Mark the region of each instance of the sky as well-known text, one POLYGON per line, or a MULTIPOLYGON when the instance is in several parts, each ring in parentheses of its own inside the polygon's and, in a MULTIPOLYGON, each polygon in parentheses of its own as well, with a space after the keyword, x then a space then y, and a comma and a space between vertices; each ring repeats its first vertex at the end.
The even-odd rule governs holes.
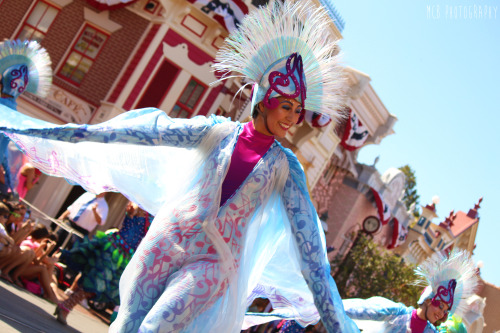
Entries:
POLYGON ((436 206, 438 217, 432 222, 439 223, 453 210, 467 212, 483 196, 479 213, 480 219, 473 259, 477 262, 482 261, 481 276, 486 281, 500 286, 500 259, 498 247, 500 243, 500 220, 495 210, 500 204, 499 164, 500 160, 500 61, 500 2, 485 0, 470 1, 464 0, 367 1, 331 0, 344 20, 345 26, 340 43, 344 64, 371 76, 371 84, 389 112, 399 118, 393 128, 395 133, 382 140, 380 144, 363 147, 359 152, 358 161, 370 165, 380 155, 376 168, 381 174, 390 167, 400 167, 408 163, 415 172, 421 205, 431 204, 433 195, 439 196, 440 202, 436 206))

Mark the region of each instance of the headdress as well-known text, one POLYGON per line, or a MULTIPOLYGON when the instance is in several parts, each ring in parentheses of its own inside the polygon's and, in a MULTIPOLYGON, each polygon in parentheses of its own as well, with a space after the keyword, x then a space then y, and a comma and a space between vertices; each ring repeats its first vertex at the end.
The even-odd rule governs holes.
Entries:
POLYGON ((427 285, 417 304, 422 304, 425 300, 430 299, 434 302, 441 301, 445 302, 449 307, 449 314, 456 314, 462 317, 467 308, 465 300, 474 294, 479 282, 477 274, 477 269, 467 251, 452 251, 448 257, 440 253, 436 253, 422 263, 415 271, 419 277, 418 284, 427 285))
POLYGON ((42 96, 46 95, 51 85, 52 77, 51 61, 47 52, 38 42, 34 41, 7 40, 0 43, 0 74, 2 77, 2 92, 12 96, 16 97, 23 92, 26 91, 42 96))
POLYGON ((274 108, 277 104, 276 96, 290 97, 299 101, 305 109, 314 112, 319 112, 336 118, 340 115, 339 111, 342 100, 343 75, 338 60, 336 41, 329 26, 331 21, 325 9, 317 6, 309 0, 293 1, 273 1, 266 6, 252 12, 244 18, 240 26, 227 37, 224 45, 218 52, 214 69, 223 74, 219 81, 234 77, 244 78, 249 84, 253 84, 252 107, 261 101, 269 108, 274 108))

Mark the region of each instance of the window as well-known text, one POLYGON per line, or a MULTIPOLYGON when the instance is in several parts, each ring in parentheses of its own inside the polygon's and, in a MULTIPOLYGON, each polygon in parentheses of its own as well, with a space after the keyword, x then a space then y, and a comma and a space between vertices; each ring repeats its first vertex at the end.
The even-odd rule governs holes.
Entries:
MULTIPOLYGON (((359 184, 357 180, 352 178, 346 177, 343 180, 343 184, 355 189, 357 189, 358 185, 359 184)), ((370 192, 371 194, 371 191, 370 192)))
POLYGON ((252 0, 252 5, 254 5, 256 7, 265 6, 270 1, 268 0, 252 0))
POLYGON ((154 15, 157 11, 160 6, 159 1, 157 0, 148 0, 143 9, 147 12, 154 15))
POLYGON ((328 169, 326 172, 324 172, 323 178, 325 183, 328 184, 335 175, 337 172, 337 165, 336 167, 333 163, 328 169))
POLYGON ((38 1, 28 16, 23 24, 22 28, 18 34, 16 38, 22 40, 32 40, 41 41, 45 36, 60 10, 57 8, 43 1, 38 1))
POLYGON ((426 232, 424 235, 425 239, 427 244, 430 245, 433 243, 433 240, 431 236, 426 232))
POLYGON ((422 216, 421 215, 420 219, 419 219, 417 224, 420 226, 423 226, 425 224, 426 220, 426 218, 422 216))
POLYGON ((198 82, 194 79, 191 79, 185 89, 181 96, 175 105, 169 115, 172 117, 185 118, 189 118, 192 114, 199 101, 200 101, 206 88, 205 86, 198 82))
POLYGON ((62 68, 59 72, 59 76, 60 76, 74 84, 80 85, 83 79, 90 69, 104 45, 109 35, 89 25, 86 25, 81 34, 73 46, 62 68))

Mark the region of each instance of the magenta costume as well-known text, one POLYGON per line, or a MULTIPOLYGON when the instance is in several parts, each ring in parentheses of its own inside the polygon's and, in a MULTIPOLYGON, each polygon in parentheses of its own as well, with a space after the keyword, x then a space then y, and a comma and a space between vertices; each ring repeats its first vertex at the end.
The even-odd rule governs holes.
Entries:
POLYGON ((427 323, 427 321, 422 319, 418 317, 417 312, 418 311, 414 309, 412 312, 411 316, 410 325, 411 332, 417 333, 422 332, 426 329, 427 323))
POLYGON ((221 199, 220 203, 221 207, 233 193, 234 194, 238 188, 249 174, 257 163, 263 156, 271 146, 274 141, 274 137, 260 133, 255 130, 252 122, 250 121, 243 126, 243 130, 239 137, 231 159, 230 167, 222 185, 221 199))

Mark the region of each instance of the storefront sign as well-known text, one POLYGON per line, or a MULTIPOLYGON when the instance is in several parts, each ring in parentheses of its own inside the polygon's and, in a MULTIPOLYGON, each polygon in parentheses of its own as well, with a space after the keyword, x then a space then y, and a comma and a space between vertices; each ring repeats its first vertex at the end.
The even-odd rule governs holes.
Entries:
POLYGON ((81 124, 88 123, 97 107, 89 104, 83 100, 72 94, 54 85, 53 85, 47 97, 43 98, 33 94, 26 92, 22 95, 28 99, 37 106, 49 113, 66 122, 81 124))

